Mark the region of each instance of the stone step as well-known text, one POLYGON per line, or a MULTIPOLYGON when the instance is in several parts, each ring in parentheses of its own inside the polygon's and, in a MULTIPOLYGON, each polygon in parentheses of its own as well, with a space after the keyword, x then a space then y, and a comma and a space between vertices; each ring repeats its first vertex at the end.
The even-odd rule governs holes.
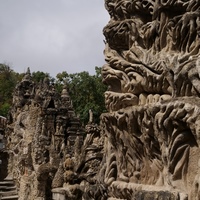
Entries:
POLYGON ((0 181, 0 186, 2 185, 6 186, 4 185, 15 185, 14 181, 0 181))
POLYGON ((0 186, 0 191, 7 191, 16 190, 16 186, 0 186))
POLYGON ((5 189, 9 186, 0 186, 0 191, 5 189))
POLYGON ((3 196, 1 197, 6 196, 17 195, 17 190, 14 190, 10 191, 0 191, 0 196, 3 196))
POLYGON ((14 186, 7 186, 6 190, 12 190, 16 189, 16 188, 15 184, 14 186))
POLYGON ((5 177, 7 178, 2 181, 0 181, 0 200, 18 200, 18 196, 17 189, 15 185, 15 183, 11 177, 5 177))
POLYGON ((9 196, 1 197, 0 199, 3 200, 18 200, 18 195, 11 195, 13 196, 9 196))

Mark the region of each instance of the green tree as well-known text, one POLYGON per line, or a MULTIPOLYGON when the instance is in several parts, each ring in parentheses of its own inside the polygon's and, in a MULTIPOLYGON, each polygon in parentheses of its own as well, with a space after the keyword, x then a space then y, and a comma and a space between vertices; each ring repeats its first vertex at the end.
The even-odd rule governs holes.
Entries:
POLYGON ((64 84, 67 83, 69 84, 70 76, 66 71, 64 71, 62 72, 57 74, 56 77, 55 86, 57 91, 60 92, 61 92, 64 84))
POLYGON ((21 79, 21 76, 17 73, 14 72, 9 65, 5 64, 0 64, 0 115, 7 117, 6 116, 12 102, 12 97, 13 91, 17 82, 17 81, 21 79))
POLYGON ((43 81, 45 77, 51 78, 49 77, 51 76, 47 73, 45 73, 41 71, 35 71, 37 72, 32 72, 31 76, 32 74, 32 79, 34 82, 38 82, 43 81))
MULTIPOLYGON (((46 77, 48 77, 51 83, 55 83, 55 86, 58 91, 61 92, 64 84, 67 83, 70 96, 71 97, 76 114, 80 116, 81 121, 85 124, 89 121, 89 110, 92 109, 94 117, 94 122, 99 123, 99 118, 101 113, 105 112, 104 97, 104 93, 107 87, 102 83, 101 76, 101 68, 96 67, 96 75, 91 75, 85 71, 79 73, 69 74, 65 71, 56 75, 56 80, 48 75, 48 73, 46 73, 39 71, 32 73, 32 77, 33 81, 38 82, 42 81, 46 77)), ((18 81, 21 81, 24 76, 24 73, 20 74, 15 72, 11 69, 9 65, 4 64, 0 64, 0 114, 6 117, 9 109, 12 103, 12 97, 13 91, 18 81)))
POLYGON ((98 123, 99 121, 100 114, 106 111, 104 101, 104 93, 106 89, 106 86, 102 83, 101 74, 101 68, 97 67, 96 68, 96 74, 91 76, 88 72, 84 71, 79 73, 69 74, 66 72, 59 73, 56 77, 57 78, 56 82, 56 86, 58 90, 61 90, 61 86, 66 82, 68 85, 69 93, 73 103, 73 106, 75 110, 76 114, 80 116, 80 120, 85 124, 88 122, 89 118, 89 110, 91 109, 93 113, 94 117, 94 122, 98 123))
POLYGON ((11 104, 6 102, 2 102, 0 105, 0 115, 6 117, 7 117, 7 115, 9 111, 11 104))

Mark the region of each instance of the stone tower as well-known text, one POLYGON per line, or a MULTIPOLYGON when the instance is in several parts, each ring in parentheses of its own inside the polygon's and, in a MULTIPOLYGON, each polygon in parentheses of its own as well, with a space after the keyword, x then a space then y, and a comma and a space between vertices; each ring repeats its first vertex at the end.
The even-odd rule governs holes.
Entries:
POLYGON ((9 114, 6 134, 7 140, 7 147, 9 155, 8 172, 10 177, 14 179, 18 188, 20 200, 48 200, 52 199, 51 188, 52 190, 52 183, 56 184, 57 180, 54 181, 54 177, 58 170, 60 163, 62 164, 66 154, 73 156, 74 152, 74 145, 77 135, 81 138, 83 138, 83 130, 78 118, 75 115, 69 95, 65 85, 60 96, 56 91, 53 84, 49 83, 49 79, 45 78, 43 82, 37 83, 32 81, 30 70, 28 68, 27 72, 21 82, 17 84, 14 92, 12 109, 9 114))

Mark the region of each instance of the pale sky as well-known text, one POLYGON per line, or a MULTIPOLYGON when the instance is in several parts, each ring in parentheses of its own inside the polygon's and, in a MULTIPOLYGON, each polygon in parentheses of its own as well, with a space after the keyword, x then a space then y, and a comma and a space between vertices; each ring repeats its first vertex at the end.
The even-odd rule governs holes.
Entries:
POLYGON ((104 0, 0 0, 0 63, 4 63, 9 64, 14 71, 21 73, 26 71, 27 67, 30 67, 31 71, 41 71, 46 72, 53 76, 60 72, 65 71, 72 73, 87 71, 91 74, 93 74, 95 70, 95 66, 102 66, 105 62, 103 52, 105 46, 103 41, 104 37, 102 32, 103 28, 109 21, 109 16, 104 7, 104 0))

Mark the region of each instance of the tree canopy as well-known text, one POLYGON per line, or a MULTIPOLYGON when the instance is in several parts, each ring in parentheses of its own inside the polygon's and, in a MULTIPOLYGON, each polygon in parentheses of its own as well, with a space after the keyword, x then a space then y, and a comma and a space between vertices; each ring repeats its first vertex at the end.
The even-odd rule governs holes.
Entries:
POLYGON ((20 81, 23 76, 24 75, 15 72, 11 69, 9 65, 5 64, 0 64, 0 115, 5 116, 6 116, 11 105, 12 101, 12 94, 15 87, 18 81, 20 81))
POLYGON ((60 87, 66 83, 67 83, 70 96, 71 97, 76 114, 79 115, 81 121, 85 124, 88 122, 89 118, 89 110, 92 110, 94 117, 94 122, 98 123, 99 121, 100 114, 106 111, 104 101, 104 93, 106 90, 106 86, 102 84, 101 73, 101 68, 97 67, 95 68, 96 74, 91 76, 88 72, 84 71, 79 73, 69 74, 65 71, 61 73, 57 74, 56 79, 57 77, 56 85, 59 91, 62 88, 60 87))
MULTIPOLYGON (((91 75, 85 71, 79 73, 69 74, 65 71, 57 74, 55 79, 53 78, 47 73, 39 71, 31 73, 33 81, 38 82, 42 81, 45 77, 49 78, 51 83, 54 83, 57 90, 61 92, 64 84, 67 84, 69 93, 75 110, 75 113, 79 116, 82 123, 86 124, 89 119, 89 110, 92 110, 94 118, 94 122, 99 123, 99 118, 102 113, 106 111, 104 103, 104 93, 106 90, 106 86, 102 83, 101 74, 101 68, 96 66, 95 71, 96 71, 95 75, 91 75)), ((18 81, 21 81, 24 75, 23 73, 21 74, 14 72, 8 65, 4 64, 0 64, 0 115, 7 117, 6 116, 10 107, 12 103, 12 94, 15 87, 18 81)))

